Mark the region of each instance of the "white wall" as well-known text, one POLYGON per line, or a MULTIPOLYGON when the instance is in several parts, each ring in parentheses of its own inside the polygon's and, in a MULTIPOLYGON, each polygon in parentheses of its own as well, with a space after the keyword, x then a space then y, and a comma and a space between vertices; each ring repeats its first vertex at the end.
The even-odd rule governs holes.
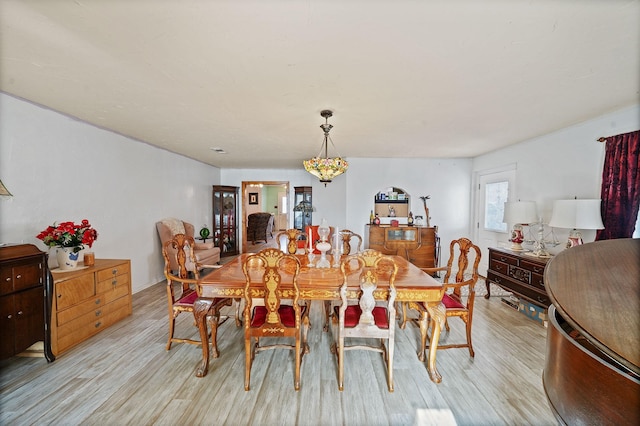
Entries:
MULTIPOLYGON (((0 243, 32 243, 45 252, 49 249, 34 237, 53 222, 89 220, 100 234, 92 249, 98 258, 131 259, 133 292, 163 280, 163 262, 155 222, 166 217, 177 217, 194 224, 197 231, 204 223, 211 224, 212 198, 211 186, 220 183, 219 169, 90 125, 4 94, 0 94, 0 177, 14 196, 0 200, 0 243)), ((55 255, 49 260, 55 266, 55 255)))
MULTIPOLYGON (((514 145, 473 159, 473 170, 475 179, 484 171, 516 163, 516 184, 515 199, 535 201, 545 223, 551 218, 553 200, 579 198, 600 198, 605 145, 596 140, 600 138, 630 132, 640 129, 640 104, 632 107, 621 110, 565 128, 559 131, 514 145)), ((562 242, 566 241, 569 230, 555 228, 554 232, 562 242)), ((595 238, 595 231, 582 231, 584 242, 592 242, 595 238)), ((555 253, 562 249, 562 245, 548 251, 555 253)))
MULTIPOLYGON (((165 217, 173 216, 192 222, 198 230, 203 223, 211 224, 211 185, 221 184, 242 187, 242 181, 288 181, 290 200, 295 186, 313 186, 314 225, 325 217, 331 225, 363 234, 376 192, 390 186, 402 188, 411 195, 411 209, 416 215, 425 213, 419 195, 430 195, 429 206, 433 225, 438 225, 443 247, 452 239, 464 236, 471 237, 473 183, 481 171, 517 163, 516 198, 538 201, 543 216, 548 220, 553 199, 599 197, 602 164, 604 148, 597 138, 640 129, 640 106, 635 106, 473 159, 406 159, 349 158, 350 169, 325 187, 303 169, 219 169, 95 127, 4 94, 0 95, 0 177, 15 196, 0 200, 0 243, 33 243, 43 250, 47 248, 34 236, 54 221, 89 219, 100 234, 93 250, 98 258, 131 258, 134 292, 163 280, 160 246, 154 223, 165 217)), ((584 232, 585 241, 593 240, 593 234, 584 232)))

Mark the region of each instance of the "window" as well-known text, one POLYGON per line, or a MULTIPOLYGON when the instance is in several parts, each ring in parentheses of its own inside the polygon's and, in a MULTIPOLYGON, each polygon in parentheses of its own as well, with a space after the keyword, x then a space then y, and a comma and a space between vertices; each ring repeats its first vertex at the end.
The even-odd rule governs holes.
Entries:
POLYGON ((485 230, 500 232, 507 232, 507 224, 503 222, 504 208, 504 204, 508 199, 509 185, 509 181, 499 181, 501 182, 487 183, 485 187, 484 225, 485 230))

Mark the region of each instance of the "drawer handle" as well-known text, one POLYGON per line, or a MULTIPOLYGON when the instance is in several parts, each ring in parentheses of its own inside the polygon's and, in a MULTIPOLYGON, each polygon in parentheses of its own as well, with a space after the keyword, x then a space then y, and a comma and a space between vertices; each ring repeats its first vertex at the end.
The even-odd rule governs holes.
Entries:
POLYGON ((117 269, 113 269, 112 272, 113 275, 116 275, 118 270, 117 269))
POLYGON ((101 322, 96 322, 95 324, 95 328, 99 328, 102 324, 101 322))
POLYGON ((19 275, 16 275, 16 279, 21 279, 22 278, 21 274, 17 274, 19 275))
POLYGON ((502 257, 501 256, 500 261, 505 262, 507 259, 508 258, 502 257))
POLYGON ((19 311, 18 310, 17 315, 23 315, 23 311, 19 311))
POLYGON ((112 281, 112 285, 115 286, 117 285, 117 279, 115 279, 112 281))
POLYGON ((96 310, 95 313, 96 316, 100 316, 102 312, 100 311, 102 310, 96 310))
POLYGON ((62 298, 62 294, 58 294, 57 297, 58 298, 62 298))
POLYGON ((96 299, 95 304, 97 305, 101 303, 101 299, 97 298, 99 299, 96 299))
POLYGON ((8 282, 11 281, 11 278, 9 277, 4 280, 8 282))
POLYGON ((537 300, 540 302, 545 302, 546 304, 546 300, 545 300, 546 298, 539 296, 537 296, 537 300))
POLYGON ((536 273, 540 273, 544 271, 544 269, 541 269, 537 267, 534 267, 533 270, 536 273))
POLYGON ((12 319, 13 317, 10 313, 7 317, 7 319, 12 319))

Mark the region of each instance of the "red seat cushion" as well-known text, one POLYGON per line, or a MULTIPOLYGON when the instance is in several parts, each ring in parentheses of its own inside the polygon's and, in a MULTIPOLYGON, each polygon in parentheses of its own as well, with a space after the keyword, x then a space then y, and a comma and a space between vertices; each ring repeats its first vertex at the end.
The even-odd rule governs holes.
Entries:
MULTIPOLYGON (((292 305, 281 305, 278 310, 279 315, 283 326, 288 327, 295 327, 295 311, 292 305)), ((256 306, 253 310, 253 316, 251 322, 251 327, 261 327, 266 322, 267 311, 266 307, 262 306, 256 306)), ((304 314, 306 307, 301 305, 301 316, 304 314)))
MULTIPOLYGON (((350 328, 357 326, 361 315, 362 311, 359 305, 349 305, 345 312, 345 327, 350 328)), ((375 325, 380 328, 387 329, 389 328, 388 316, 387 309, 380 306, 375 306, 372 312, 374 319, 375 325)), ((334 307, 336 315, 339 315, 339 311, 340 307, 334 307)))
POLYGON ((184 294, 177 302, 176 300, 176 304, 187 304, 192 305, 198 297, 198 295, 196 291, 191 291, 184 294))
POLYGON ((449 309, 466 309, 466 306, 465 306, 456 300, 451 297, 447 294, 446 293, 443 297, 442 301, 446 308, 449 309))

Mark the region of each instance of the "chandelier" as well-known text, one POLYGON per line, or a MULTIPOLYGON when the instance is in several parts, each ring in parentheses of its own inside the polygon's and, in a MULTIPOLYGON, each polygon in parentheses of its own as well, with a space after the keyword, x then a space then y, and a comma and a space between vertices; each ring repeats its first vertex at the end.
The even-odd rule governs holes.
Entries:
POLYGON ((348 162, 344 159, 340 157, 328 158, 328 142, 330 141, 335 150, 335 146, 329 135, 329 131, 334 127, 328 123, 328 118, 332 116, 332 111, 328 110, 323 110, 320 115, 325 118, 325 123, 320 126, 324 132, 324 138, 319 155, 303 162, 306 171, 319 178, 320 182, 327 184, 334 178, 345 172, 348 168, 348 162), (320 156, 324 148, 324 157, 320 156))

